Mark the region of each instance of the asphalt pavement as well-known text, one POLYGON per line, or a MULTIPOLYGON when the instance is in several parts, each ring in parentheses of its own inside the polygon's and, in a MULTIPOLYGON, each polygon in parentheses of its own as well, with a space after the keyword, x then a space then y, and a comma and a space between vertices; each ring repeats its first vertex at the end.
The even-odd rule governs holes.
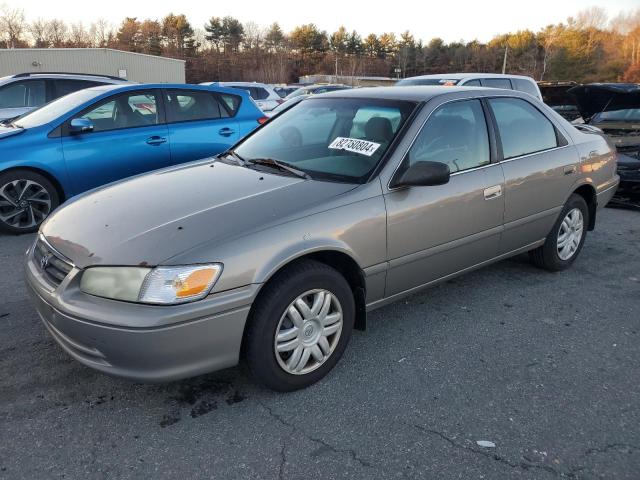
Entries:
POLYGON ((0 478, 15 479, 325 479, 529 479, 558 478, 636 480, 640 478, 640 212, 606 209, 599 214, 597 230, 590 233, 580 257, 569 271, 553 274, 533 268, 524 256, 504 261, 458 278, 371 313, 367 332, 355 332, 341 362, 323 381, 303 391, 280 395, 257 386, 242 366, 188 380, 161 385, 136 384, 97 373, 71 359, 49 337, 28 300, 21 272, 22 255, 34 236, 0 236, 0 478))

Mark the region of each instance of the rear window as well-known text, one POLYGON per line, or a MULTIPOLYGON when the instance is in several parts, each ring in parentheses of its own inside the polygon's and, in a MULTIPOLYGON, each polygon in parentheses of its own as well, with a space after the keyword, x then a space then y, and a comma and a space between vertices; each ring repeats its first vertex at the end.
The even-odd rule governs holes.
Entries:
POLYGON ((512 89, 512 85, 509 79, 499 78, 489 78, 481 80, 482 86, 493 88, 508 89, 512 89))
POLYGON ((228 116, 235 116, 240 106, 242 100, 240 96, 223 93, 219 95, 223 105, 226 109, 228 113, 228 116))
POLYGON ((57 98, 79 90, 96 86, 105 84, 104 83, 92 81, 84 80, 71 80, 66 79, 62 80, 54 80, 55 94, 55 98, 57 98))
POLYGON ((511 80, 514 85, 515 89, 522 92, 527 93, 538 99, 539 99, 539 93, 537 87, 534 82, 529 80, 516 78, 511 80))
POLYGON ((217 119, 228 116, 226 110, 222 107, 213 93, 204 91, 174 91, 169 91, 166 95, 168 122, 179 122, 212 119, 217 119))
POLYGON ((504 158, 507 159, 555 148, 558 144, 555 128, 551 122, 539 111, 528 102, 518 98, 493 98, 488 101, 494 113, 502 145, 504 158))

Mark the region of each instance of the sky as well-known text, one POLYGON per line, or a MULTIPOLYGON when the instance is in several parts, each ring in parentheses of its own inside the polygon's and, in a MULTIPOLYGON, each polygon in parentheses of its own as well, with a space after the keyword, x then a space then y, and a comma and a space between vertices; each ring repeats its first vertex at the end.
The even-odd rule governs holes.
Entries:
POLYGON ((448 42, 459 40, 469 41, 474 40, 487 41, 495 35, 523 29, 537 30, 547 25, 564 21, 582 9, 595 5, 605 8, 611 17, 620 12, 640 8, 640 0, 600 0, 596 3, 585 0, 536 0, 531 2, 484 0, 457 0, 453 1, 403 0, 386 1, 312 0, 281 1, 253 0, 206 2, 195 0, 183 0, 176 2, 153 0, 63 1, 59 2, 38 0, 0 0, 0 4, 23 9, 29 21, 40 17, 46 19, 58 18, 70 23, 81 21, 87 26, 101 17, 116 25, 126 16, 157 19, 169 13, 184 13, 195 28, 200 28, 212 16, 233 16, 244 22, 252 21, 265 27, 277 21, 286 32, 301 24, 314 23, 321 29, 331 33, 343 24, 348 30, 356 29, 362 36, 372 33, 411 31, 417 39, 427 40, 438 36, 448 42))

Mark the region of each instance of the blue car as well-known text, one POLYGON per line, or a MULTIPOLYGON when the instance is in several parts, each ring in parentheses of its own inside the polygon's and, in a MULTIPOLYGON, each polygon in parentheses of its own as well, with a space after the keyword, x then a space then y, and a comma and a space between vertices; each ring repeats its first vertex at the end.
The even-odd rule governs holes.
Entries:
POLYGON ((267 119, 245 91, 211 86, 159 84, 139 85, 104 85, 75 92, 54 101, 11 122, 0 125, 0 230, 11 233, 34 232, 51 211, 68 198, 93 188, 133 175, 222 153, 267 119))

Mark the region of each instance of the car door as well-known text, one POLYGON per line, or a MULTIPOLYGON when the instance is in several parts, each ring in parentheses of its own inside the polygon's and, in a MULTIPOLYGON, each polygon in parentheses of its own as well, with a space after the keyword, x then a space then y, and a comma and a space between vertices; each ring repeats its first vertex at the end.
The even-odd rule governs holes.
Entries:
POLYGON ((136 90, 118 94, 101 100, 87 108, 75 117, 90 120, 94 126, 92 131, 74 134, 69 131, 70 119, 63 127, 62 146, 68 173, 76 193, 81 192, 123 178, 144 172, 168 166, 171 160, 168 139, 167 127, 162 118, 161 94, 159 90, 136 90))
POLYGON ((0 120, 16 117, 42 105, 48 101, 48 90, 47 81, 43 79, 31 79, 12 82, 0 87, 0 120))
POLYGON ((501 246, 501 252, 510 252, 545 238, 551 229, 578 175, 578 155, 551 120, 530 102, 521 98, 505 97, 495 97, 488 100, 496 125, 502 159, 501 163, 505 178, 505 223, 501 246))
POLYGON ((389 269, 387 275, 386 296, 390 296, 431 282, 489 260, 498 255, 500 236, 503 222, 504 200, 502 195, 503 177, 500 165, 492 161, 492 143, 481 100, 470 99, 446 103, 433 112, 409 149, 396 175, 413 163, 420 161, 434 161, 448 164, 452 173, 449 182, 445 185, 390 189, 384 195, 387 209, 388 223, 387 229, 389 269))
POLYGON ((171 163, 176 164, 208 157, 218 154, 226 150, 239 139, 239 124, 232 116, 233 113, 215 92, 201 90, 167 89, 164 94, 167 113, 168 131, 171 144, 171 163))

